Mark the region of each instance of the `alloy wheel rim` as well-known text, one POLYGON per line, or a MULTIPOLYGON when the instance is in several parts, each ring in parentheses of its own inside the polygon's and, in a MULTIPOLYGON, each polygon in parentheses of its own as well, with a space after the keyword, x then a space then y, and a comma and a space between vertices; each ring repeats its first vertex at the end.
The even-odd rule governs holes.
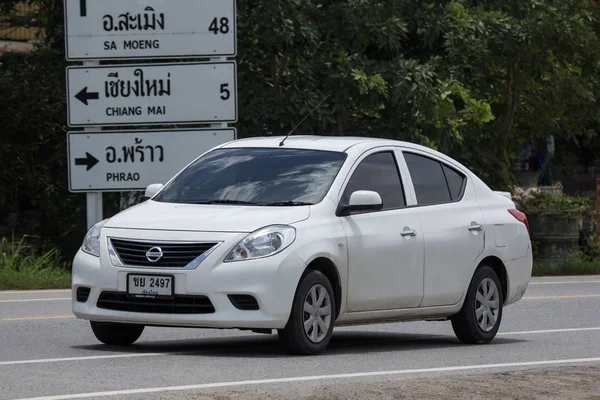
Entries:
POLYGON ((331 316, 332 314, 330 296, 327 290, 324 286, 318 284, 311 287, 306 295, 303 306, 303 321, 304 331, 308 339, 314 343, 319 343, 325 339, 331 325, 331 316))
POLYGON ((476 292, 475 313, 478 325, 485 332, 490 332, 496 326, 499 314, 500 304, 498 287, 494 281, 489 278, 485 278, 480 283, 476 292))

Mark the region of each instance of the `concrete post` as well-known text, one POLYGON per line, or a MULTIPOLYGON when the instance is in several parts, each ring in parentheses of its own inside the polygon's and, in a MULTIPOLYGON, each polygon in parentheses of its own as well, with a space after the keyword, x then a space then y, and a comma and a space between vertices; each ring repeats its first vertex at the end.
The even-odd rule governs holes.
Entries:
POLYGON ((596 206, 595 208, 596 212, 596 234, 598 239, 600 239, 600 177, 596 177, 596 206))

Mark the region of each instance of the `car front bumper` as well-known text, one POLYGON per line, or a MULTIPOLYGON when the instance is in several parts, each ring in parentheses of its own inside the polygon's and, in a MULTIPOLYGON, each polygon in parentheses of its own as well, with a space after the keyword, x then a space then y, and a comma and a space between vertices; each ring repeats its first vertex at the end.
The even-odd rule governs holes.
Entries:
MULTIPOLYGON (((289 317, 296 288, 306 265, 298 256, 288 249, 274 256, 255 260, 227 263, 222 262, 233 246, 245 235, 233 234, 229 235, 218 248, 196 268, 191 270, 117 267, 112 264, 107 254, 104 231, 101 246, 101 257, 95 257, 80 250, 76 255, 73 262, 72 295, 72 309, 76 318, 102 322, 117 322, 149 325, 218 328, 265 329, 279 329, 284 328, 289 317), (129 273, 143 274, 170 275, 174 277, 174 294, 188 296, 195 295, 208 297, 214 308, 214 312, 201 314, 189 314, 121 311, 98 307, 98 301, 102 292, 126 294, 127 288, 127 277, 129 273), (240 310, 234 306, 228 295, 249 295, 254 297, 258 304, 259 310, 240 310), (84 303, 77 300, 77 290, 82 286, 90 289, 89 297, 84 303)), ((140 233, 130 232, 134 237, 140 233)))

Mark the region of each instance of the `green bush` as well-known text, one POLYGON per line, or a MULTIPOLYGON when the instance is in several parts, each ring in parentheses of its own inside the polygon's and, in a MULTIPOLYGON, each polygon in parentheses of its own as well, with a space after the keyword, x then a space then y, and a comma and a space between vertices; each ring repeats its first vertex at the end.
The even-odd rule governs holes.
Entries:
POLYGON ((519 209, 528 215, 555 215, 560 214, 574 216, 583 216, 592 213, 595 203, 593 199, 588 198, 563 195, 557 195, 547 192, 540 191, 539 189, 534 188, 526 191, 521 190, 517 190, 513 198, 519 209))
POLYGON ((13 239, 2 238, 0 242, 0 290, 36 289, 69 288, 71 281, 71 276, 68 270, 68 266, 62 259, 58 250, 54 249, 39 254, 30 246, 26 244, 27 235, 16 241, 13 235, 13 239))
POLYGON ((535 262, 533 268, 533 276, 550 276, 573 275, 600 275, 600 261, 573 260, 575 261, 568 261, 558 264, 535 262))

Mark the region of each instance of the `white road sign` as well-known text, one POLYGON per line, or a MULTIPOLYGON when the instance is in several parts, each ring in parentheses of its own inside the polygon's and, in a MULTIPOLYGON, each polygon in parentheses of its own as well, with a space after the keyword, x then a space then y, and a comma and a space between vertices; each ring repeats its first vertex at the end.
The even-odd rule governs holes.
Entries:
POLYGON ((236 62, 229 62, 117 65, 111 66, 67 67, 67 91, 68 125, 73 126, 178 124, 232 122, 237 121, 237 81, 236 62))
POLYGON ((105 59, 178 58, 229 56, 236 55, 236 15, 235 0, 65 0, 66 57, 70 60, 105 59))
POLYGON ((234 128, 218 129, 172 130, 159 131, 155 130, 136 130, 121 132, 108 131, 88 132, 69 132, 67 137, 69 165, 69 187, 71 192, 116 191, 142 190, 152 183, 165 183, 192 161, 211 148, 235 139, 236 133, 234 128))

